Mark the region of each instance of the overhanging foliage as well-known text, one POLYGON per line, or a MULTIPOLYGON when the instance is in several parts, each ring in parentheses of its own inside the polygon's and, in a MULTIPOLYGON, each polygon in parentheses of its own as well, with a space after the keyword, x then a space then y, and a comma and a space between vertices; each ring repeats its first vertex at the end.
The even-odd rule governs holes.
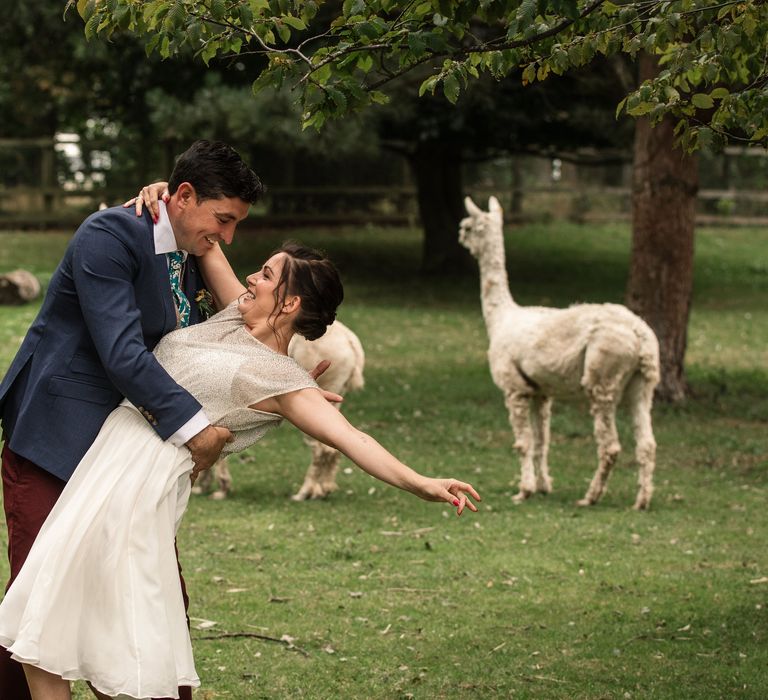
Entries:
POLYGON ((265 61, 252 89, 288 85, 295 89, 302 107, 303 125, 319 127, 328 119, 389 98, 392 81, 420 66, 431 69, 419 88, 420 93, 441 91, 450 102, 456 102, 467 85, 485 72, 500 79, 521 68, 524 82, 531 83, 588 63, 597 55, 652 53, 661 56, 662 70, 656 78, 639 86, 619 104, 617 112, 659 120, 668 113, 677 118, 682 144, 690 149, 734 138, 764 145, 768 142, 768 70, 768 5, 758 0, 730 1, 695 0, 619 2, 604 0, 411 0, 345 0, 341 3, 313 0, 70 0, 84 19, 86 36, 107 36, 126 31, 148 36, 146 50, 168 57, 190 49, 204 61, 249 53, 263 54, 265 61))

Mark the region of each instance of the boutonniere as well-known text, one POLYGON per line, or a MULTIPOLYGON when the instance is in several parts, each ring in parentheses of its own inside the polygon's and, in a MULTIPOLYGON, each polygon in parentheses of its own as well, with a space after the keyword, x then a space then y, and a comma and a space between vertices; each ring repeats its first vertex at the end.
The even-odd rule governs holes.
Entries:
POLYGON ((210 292, 207 289, 203 288, 196 293, 195 298, 199 313, 202 319, 205 320, 211 317, 215 312, 213 305, 213 298, 210 292))

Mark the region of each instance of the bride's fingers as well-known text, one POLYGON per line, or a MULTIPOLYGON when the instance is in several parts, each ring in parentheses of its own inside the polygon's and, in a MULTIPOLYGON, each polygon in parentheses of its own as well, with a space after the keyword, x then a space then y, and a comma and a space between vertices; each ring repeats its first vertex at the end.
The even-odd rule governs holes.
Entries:
POLYGON ((478 509, 474 503, 464 494, 462 494, 462 495, 464 499, 464 506, 473 512, 478 512, 478 509))
POLYGON ((135 199, 135 212, 137 217, 141 216, 143 211, 144 201, 143 197, 144 189, 142 189, 139 194, 135 199))
POLYGON ((145 186, 141 191, 141 196, 145 203, 149 209, 154 221, 157 222, 159 216, 160 210, 158 202, 158 195, 159 193, 157 188, 152 186, 145 186))
POLYGON ((469 508, 472 512, 477 512, 477 508, 468 498, 466 494, 461 491, 457 490, 457 492, 447 490, 444 494, 445 500, 455 507, 457 508, 457 516, 461 515, 465 508, 469 508))
POLYGON ((452 489, 454 488, 458 490, 466 492, 473 497, 476 501, 481 501, 482 499, 480 495, 474 488, 471 484, 464 482, 455 481, 450 488, 452 489))

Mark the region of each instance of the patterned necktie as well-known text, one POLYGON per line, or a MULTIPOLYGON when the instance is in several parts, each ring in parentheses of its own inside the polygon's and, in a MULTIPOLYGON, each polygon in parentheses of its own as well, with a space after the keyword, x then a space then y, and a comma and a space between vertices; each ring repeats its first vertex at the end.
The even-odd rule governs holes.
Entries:
POLYGON ((181 285, 182 274, 184 255, 182 251, 175 251, 167 254, 169 267, 169 274, 172 291, 177 312, 177 328, 185 327, 189 325, 190 310, 190 304, 188 299, 182 290, 181 285))

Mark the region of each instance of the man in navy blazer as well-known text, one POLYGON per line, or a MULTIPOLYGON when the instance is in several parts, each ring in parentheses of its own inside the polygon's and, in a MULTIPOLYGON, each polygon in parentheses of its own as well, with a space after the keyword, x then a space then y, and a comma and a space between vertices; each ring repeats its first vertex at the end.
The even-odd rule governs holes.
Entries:
MULTIPOLYGON (((171 288, 167 254, 181 249, 186 256, 182 287, 191 305, 189 323, 203 320, 193 299, 204 286, 195 257, 232 240, 234 229, 263 191, 261 183, 233 149, 222 143, 198 141, 179 157, 169 182, 170 198, 155 222, 148 211, 141 217, 120 206, 94 213, 78 228, 49 284, 42 306, 0 386, 0 412, 5 442, 2 454, 2 473, 11 569, 10 586, 27 556, 36 535, 71 474, 95 438, 106 417, 124 397, 132 402, 162 438, 190 448, 196 471, 212 466, 231 433, 222 427, 211 426, 199 403, 167 374, 150 352, 163 336, 177 327, 180 318, 171 288)), ((0 656, 0 699, 24 700, 30 698, 22 670, 6 653, 0 656)), ((192 698, 189 687, 180 696, 192 698)))

